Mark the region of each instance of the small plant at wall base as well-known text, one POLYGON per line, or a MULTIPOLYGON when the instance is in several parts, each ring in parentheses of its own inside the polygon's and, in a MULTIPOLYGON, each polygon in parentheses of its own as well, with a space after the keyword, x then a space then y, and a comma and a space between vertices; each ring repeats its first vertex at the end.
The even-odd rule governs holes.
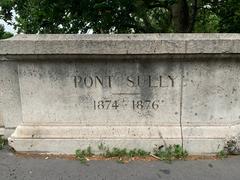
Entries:
POLYGON ((90 145, 86 150, 82 150, 80 149, 76 150, 75 155, 78 160, 82 163, 86 163, 87 161, 87 157, 89 157, 93 156, 93 154, 90 145))
MULTIPOLYGON (((118 158, 117 162, 119 162, 123 163, 123 162, 135 157, 141 157, 146 158, 144 157, 152 156, 160 160, 166 160, 167 162, 171 162, 172 160, 179 159, 185 159, 188 155, 187 151, 182 148, 182 146, 178 145, 171 145, 166 147, 162 146, 161 146, 156 149, 154 149, 154 155, 149 152, 145 151, 141 149, 136 149, 128 150, 124 147, 123 149, 115 147, 111 149, 101 143, 98 147, 100 154, 101 157, 110 158, 118 158)), ((76 158, 82 163, 86 163, 87 159, 87 157, 91 157, 95 154, 92 153, 90 146, 86 150, 82 150, 80 149, 76 150, 76 158)))
POLYGON ((150 152, 147 152, 143 150, 139 149, 127 150, 126 148, 122 149, 118 148, 112 148, 114 149, 110 150, 109 149, 103 154, 102 155, 107 158, 117 157, 119 158, 124 157, 128 158, 137 157, 144 157, 150 155, 150 152))
MULTIPOLYGON (((100 155, 101 156, 107 158, 117 158, 117 162, 123 163, 125 159, 126 160, 129 160, 129 158, 138 157, 145 157, 150 155, 150 152, 145 151, 141 149, 137 149, 127 150, 126 148, 122 148, 124 149, 114 147, 113 149, 108 148, 110 147, 105 146, 101 143, 98 147, 99 151, 101 152, 100 155)), ((85 150, 81 150, 81 149, 76 150, 75 155, 78 160, 82 163, 86 163, 88 159, 88 157, 92 157, 94 155, 91 150, 91 147, 89 147, 85 150)))
POLYGON ((223 159, 228 157, 228 154, 223 150, 222 150, 218 152, 216 156, 218 157, 216 158, 223 159))
POLYGON ((119 158, 124 157, 128 158, 137 157, 144 157, 150 155, 150 152, 145 151, 141 149, 135 149, 137 148, 130 150, 125 149, 127 148, 122 148, 124 149, 114 147, 114 148, 110 150, 110 148, 106 146, 105 146, 101 143, 98 147, 98 148, 102 153, 100 155, 107 158, 117 157, 119 158))
POLYGON ((175 145, 170 145, 165 147, 163 146, 157 147, 159 148, 154 149, 154 155, 158 157, 159 157, 160 160, 164 160, 170 162, 173 160, 178 159, 186 159, 187 155, 188 157, 188 152, 185 150, 184 150, 182 146, 178 145, 177 145, 173 144, 175 145))

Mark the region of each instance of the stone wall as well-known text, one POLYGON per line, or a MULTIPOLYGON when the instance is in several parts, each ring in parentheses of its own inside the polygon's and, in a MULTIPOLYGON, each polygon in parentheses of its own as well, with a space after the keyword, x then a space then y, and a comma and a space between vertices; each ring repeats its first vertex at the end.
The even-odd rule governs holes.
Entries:
POLYGON ((240 79, 238 75, 240 71, 239 56, 240 35, 236 34, 139 34, 137 35, 19 35, 7 40, 0 41, 0 120, 1 126, 5 127, 5 136, 9 137, 9 144, 18 151, 30 151, 73 154, 76 149, 91 146, 97 153, 97 147, 101 142, 110 147, 140 148, 151 151, 154 147, 167 144, 182 144, 190 154, 198 154, 215 153, 223 148, 225 139, 239 136, 240 108, 239 90, 240 86, 240 79))

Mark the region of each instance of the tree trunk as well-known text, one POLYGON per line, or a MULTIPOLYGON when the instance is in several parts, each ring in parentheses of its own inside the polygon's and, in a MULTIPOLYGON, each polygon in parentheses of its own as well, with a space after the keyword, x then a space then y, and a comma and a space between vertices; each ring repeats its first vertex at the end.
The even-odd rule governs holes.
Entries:
POLYGON ((189 31, 190 22, 189 17, 189 9, 188 5, 187 0, 177 0, 177 1, 172 7, 172 17, 173 25, 175 32, 180 33, 185 33, 189 31))

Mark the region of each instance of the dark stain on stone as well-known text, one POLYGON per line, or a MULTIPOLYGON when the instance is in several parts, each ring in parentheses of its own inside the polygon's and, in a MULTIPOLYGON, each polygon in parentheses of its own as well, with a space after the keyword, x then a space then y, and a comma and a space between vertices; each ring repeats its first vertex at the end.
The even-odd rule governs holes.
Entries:
POLYGON ((236 93, 237 89, 235 88, 232 89, 232 93, 233 95, 235 91, 236 93))
POLYGON ((208 165, 208 167, 213 168, 213 166, 210 162, 208 165))
POLYGON ((170 174, 170 170, 166 169, 161 169, 158 171, 165 173, 163 174, 169 175, 170 174))

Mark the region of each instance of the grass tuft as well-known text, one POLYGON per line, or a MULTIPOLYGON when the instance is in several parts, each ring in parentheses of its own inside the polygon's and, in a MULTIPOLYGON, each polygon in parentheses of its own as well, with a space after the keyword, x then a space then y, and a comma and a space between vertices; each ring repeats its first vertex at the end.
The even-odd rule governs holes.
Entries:
POLYGON ((170 145, 164 148, 162 145, 161 147, 154 150, 154 154, 155 156, 159 157, 160 160, 164 160, 168 162, 171 162, 172 160, 179 159, 186 159, 187 155, 188 157, 188 152, 185 150, 184 150, 182 146, 178 145, 177 145, 173 144, 175 145, 170 145))

